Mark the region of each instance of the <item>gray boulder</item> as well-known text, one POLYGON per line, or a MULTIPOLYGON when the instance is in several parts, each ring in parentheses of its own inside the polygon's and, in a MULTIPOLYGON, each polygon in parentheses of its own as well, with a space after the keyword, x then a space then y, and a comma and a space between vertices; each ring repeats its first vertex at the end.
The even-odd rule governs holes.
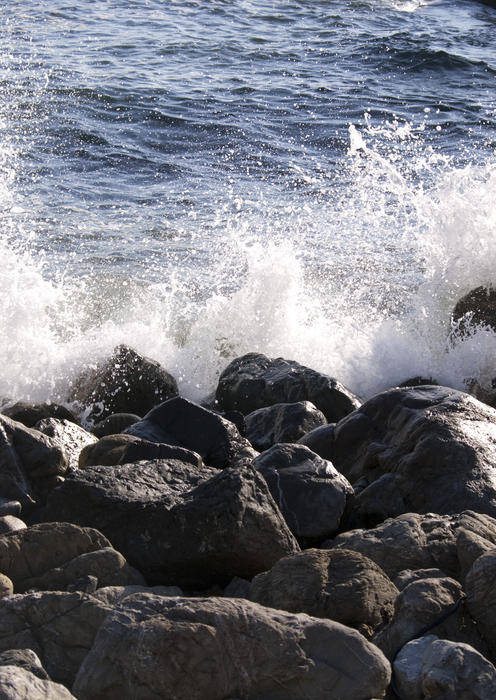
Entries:
POLYGON ((46 680, 51 680, 48 674, 43 667, 40 660, 33 650, 29 649, 11 649, 0 653, 0 666, 16 666, 29 671, 39 678, 46 680))
POLYGON ((353 495, 353 489, 349 483, 333 466, 329 461, 323 459, 302 445, 278 444, 258 456, 253 462, 253 466, 262 474, 268 485, 272 495, 294 535, 304 543, 321 542, 337 531, 348 501, 353 495))
POLYGON ((174 698, 178 700, 216 700, 235 697, 256 700, 300 700, 304 698, 362 700, 366 697, 382 697, 389 682, 390 668, 380 651, 357 632, 335 622, 273 610, 246 601, 222 598, 168 598, 147 594, 138 594, 126 599, 114 609, 100 629, 92 649, 81 666, 73 688, 74 694, 81 700, 104 697, 108 700, 124 700, 128 698, 174 698))
POLYGON ((25 522, 18 518, 12 515, 7 515, 0 517, 0 535, 9 534, 7 533, 18 531, 16 530, 24 529, 27 527, 25 522))
POLYGON ((69 690, 62 685, 45 679, 41 679, 30 671, 14 665, 12 666, 2 665, 0 668, 0 697, 4 700, 76 700, 69 690))
POLYGON ((78 421, 74 413, 62 405, 53 403, 35 403, 23 401, 19 401, 12 405, 2 408, 1 413, 7 416, 13 420, 21 423, 27 427, 31 428, 35 427, 38 422, 45 419, 53 418, 70 421, 76 424, 78 421))
POLYGON ((67 471, 67 458, 64 452, 55 441, 36 430, 29 428, 5 416, 0 415, 0 496, 5 499, 12 499, 20 502, 24 510, 30 511, 37 501, 43 501, 48 491, 59 483, 59 478, 67 471))
POLYGON ((111 415, 94 425, 92 431, 99 439, 107 435, 113 435, 121 433, 124 429, 141 420, 142 416, 138 416, 137 414, 125 413, 116 413, 111 415))
POLYGON ((350 550, 339 550, 329 551, 310 549, 303 552, 280 559, 270 571, 260 574, 253 579, 249 591, 249 597, 252 601, 271 607, 296 613, 301 612, 320 618, 328 618, 357 629, 369 638, 375 629, 391 620, 398 591, 386 574, 372 561, 366 557, 350 550))
POLYGON ((96 436, 90 433, 80 426, 65 419, 46 418, 36 423, 36 429, 48 436, 64 451, 68 459, 68 465, 69 469, 74 469, 78 467, 79 456, 82 449, 87 446, 94 444, 97 440, 96 436))
POLYGON ((249 353, 232 361, 220 376, 216 392, 216 403, 221 410, 237 410, 246 415, 258 409, 280 403, 292 403, 302 401, 310 401, 324 414, 328 422, 337 421, 360 406, 359 399, 335 379, 292 361, 281 358, 271 359, 259 353, 249 353))
POLYGON ((356 508, 357 522, 369 526, 400 512, 437 513, 442 514, 459 512, 468 508, 477 512, 496 516, 496 487, 494 477, 494 446, 496 442, 496 411, 464 393, 443 387, 431 386, 389 390, 369 400, 358 410, 338 423, 333 432, 332 459, 337 469, 345 475, 359 493, 356 508), (372 496, 367 494, 368 489, 372 489, 372 496))
POLYGON ((490 657, 492 661, 496 661, 496 589, 495 585, 496 575, 496 548, 478 557, 466 576, 465 587, 468 599, 467 603, 470 613, 477 622, 479 628, 490 649, 490 657))
POLYGON ((247 440, 241 436, 235 425, 218 414, 181 397, 175 397, 157 406, 142 419, 125 430, 126 434, 133 435, 148 441, 182 447, 195 452, 201 456, 205 463, 219 469, 236 466, 250 461, 258 454, 247 440))
POLYGON ((126 345, 116 347, 112 356, 98 365, 95 369, 88 370, 77 379, 68 399, 90 408, 88 418, 94 421, 100 421, 115 413, 130 413, 144 415, 156 405, 178 394, 177 382, 158 362, 145 357, 126 345))
POLYGON ((0 598, 13 594, 13 582, 9 577, 2 573, 0 573, 0 598))
POLYGON ((320 411, 309 401, 302 401, 294 403, 279 403, 272 406, 259 409, 248 414, 245 419, 246 423, 246 436, 256 450, 261 452, 268 449, 277 443, 293 443, 316 427, 327 424, 324 414, 320 411))
POLYGON ((235 576, 249 578, 269 568, 282 556, 298 551, 298 546, 270 494, 263 478, 250 467, 220 471, 205 467, 201 469, 185 463, 161 460, 111 467, 89 467, 66 479, 50 498, 43 515, 43 520, 66 520, 96 528, 106 535, 115 548, 152 583, 182 586, 187 589, 206 588, 215 583, 224 585, 235 576))
POLYGON ((478 652, 467 644, 441 639, 434 635, 428 635, 408 643, 400 651, 393 664, 395 687, 401 697, 410 700, 424 700, 438 698, 462 698, 466 700, 493 700, 496 696, 496 668, 478 652))
POLYGON ((4 572, 13 582, 15 591, 22 592, 32 588, 47 590, 63 590, 76 579, 86 575, 97 575, 100 586, 109 585, 122 585, 134 583, 144 583, 142 576, 125 562, 124 557, 110 547, 110 542, 99 532, 93 529, 62 522, 40 524, 0 537, 0 571, 4 572))
POLYGON ((187 449, 162 443, 153 442, 131 435, 118 434, 105 436, 84 448, 79 455, 79 467, 83 468, 100 465, 109 466, 147 460, 170 459, 188 463, 200 468, 203 463, 201 458, 198 454, 187 449))
POLYGON ((90 595, 78 592, 39 592, 13 595, 0 599, 0 652, 15 649, 32 649, 40 659, 43 666, 54 681, 71 687, 77 672, 83 660, 92 646, 97 631, 110 610, 108 606, 90 595))

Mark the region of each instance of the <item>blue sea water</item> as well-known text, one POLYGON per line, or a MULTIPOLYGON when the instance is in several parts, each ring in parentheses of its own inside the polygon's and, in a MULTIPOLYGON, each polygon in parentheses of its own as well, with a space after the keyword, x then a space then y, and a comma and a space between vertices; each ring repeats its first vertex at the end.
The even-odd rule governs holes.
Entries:
POLYGON ((496 10, 473 0, 228 0, 82 0, 75 5, 64 0, 12 0, 1 9, 0 20, 0 397, 61 400, 75 375, 125 342, 159 361, 179 379, 181 393, 197 399, 212 390, 220 370, 234 357, 249 350, 294 359, 337 377, 364 398, 419 373, 461 389, 474 376, 487 385, 496 374, 496 336, 484 327, 457 342, 448 341, 449 316, 456 299, 475 286, 496 283, 496 10))

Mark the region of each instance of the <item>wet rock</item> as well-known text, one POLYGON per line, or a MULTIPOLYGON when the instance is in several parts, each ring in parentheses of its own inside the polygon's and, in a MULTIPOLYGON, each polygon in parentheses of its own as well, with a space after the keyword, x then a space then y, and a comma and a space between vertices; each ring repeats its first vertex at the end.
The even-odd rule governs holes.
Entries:
POLYGON ((463 698, 467 700, 489 700, 496 697, 496 668, 470 645, 443 640, 434 635, 429 635, 407 643, 399 653, 393 664, 395 686, 400 696, 412 700, 425 700, 429 698, 463 698))
POLYGON ((463 580, 467 566, 471 565, 475 558, 475 551, 470 557, 465 543, 467 537, 477 537, 488 548, 496 547, 496 521, 489 516, 468 511, 455 515, 445 515, 408 513, 386 521, 375 528, 370 530, 358 529, 342 533, 333 539, 325 542, 322 546, 326 548, 339 547, 361 552, 377 563, 393 580, 404 569, 414 570, 436 568, 440 569, 450 576, 463 580))
POLYGON ((162 443, 151 442, 132 435, 118 434, 105 436, 95 443, 84 448, 79 455, 79 467, 84 468, 97 465, 108 466, 131 463, 145 460, 170 459, 188 463, 199 468, 203 465, 201 457, 196 453, 181 447, 173 446, 162 443))
POLYGON ((127 346, 121 345, 116 348, 113 355, 94 369, 83 374, 76 381, 69 399, 90 408, 88 419, 99 422, 114 413, 130 413, 144 415, 155 406, 173 396, 178 394, 177 384, 174 378, 157 362, 143 356, 127 346))
POLYGON ((7 515, 0 518, 0 535, 2 535, 17 531, 18 530, 24 529, 27 527, 24 521, 12 515, 7 515))
POLYGON ((250 467, 219 471, 206 467, 200 469, 184 463, 160 460, 112 467, 88 467, 67 478, 49 501, 43 515, 44 520, 67 520, 96 528, 106 535, 115 548, 152 583, 179 585, 189 590, 204 589, 215 583, 225 585, 235 576, 249 578, 269 568, 280 558, 299 549, 272 497, 263 478, 250 467))
POLYGON ((31 700, 45 700, 48 698, 51 700, 76 700, 69 690, 62 685, 49 680, 43 679, 27 670, 17 666, 12 666, 2 665, 0 668, 0 695, 3 700, 24 700, 28 698, 31 700))
POLYGON ((389 624, 374 635, 373 641, 391 661, 403 646, 408 642, 431 631, 435 634, 452 641, 467 643, 482 651, 487 651, 487 647, 479 634, 476 626, 467 614, 463 603, 464 595, 460 584, 452 578, 443 578, 421 579, 411 583, 402 590, 396 599, 394 618, 389 624))
POLYGON ((387 576, 373 561, 358 553, 347 550, 329 551, 310 549, 279 560, 270 570, 255 577, 251 583, 249 594, 251 600, 260 604, 294 613, 303 612, 319 618, 328 618, 357 629, 369 638, 375 629, 391 620, 394 609, 394 602, 399 592, 387 576))
POLYGON ((263 453, 253 461, 253 466, 262 474, 268 485, 272 495, 294 535, 304 542, 320 542, 334 533, 338 528, 348 500, 353 494, 353 489, 346 479, 337 471, 329 461, 323 459, 302 445, 278 444, 263 453))
POLYGON ((496 443, 496 412, 465 393, 443 387, 424 386, 415 388, 395 389, 382 393, 366 402, 359 410, 339 422, 335 427, 332 451, 334 464, 361 493, 358 498, 356 514, 357 522, 369 526, 389 515, 397 515, 398 506, 402 503, 403 512, 436 513, 442 514, 459 512, 468 508, 477 512, 496 516, 496 486, 494 478, 494 447, 496 443), (385 475, 391 475, 389 486, 376 508, 374 504, 375 498, 366 498, 365 489, 372 488, 376 497, 379 489, 373 483, 385 475))
POLYGON ((117 413, 109 416, 105 419, 97 423, 93 427, 92 431, 99 439, 107 435, 113 435, 118 434, 128 427, 141 420, 141 417, 136 414, 126 413, 117 413))
POLYGON ((75 676, 83 660, 92 646, 96 632, 111 609, 105 604, 89 595, 77 592, 72 593, 60 592, 39 592, 14 595, 0 599, 0 652, 15 649, 32 649, 40 659, 43 666, 54 681, 72 687, 75 676))
POLYGON ((34 403, 23 401, 19 401, 12 405, 2 409, 1 413, 7 416, 13 420, 21 423, 27 427, 31 428, 35 427, 38 422, 45 419, 53 418, 61 420, 66 420, 75 423, 79 422, 74 413, 64 406, 53 403, 34 403))
POLYGON ((32 649, 13 649, 1 652, 0 654, 0 666, 16 666, 24 669, 32 673, 39 678, 46 680, 50 680, 50 677, 43 667, 39 658, 32 649))
POLYGON ((0 496, 7 501, 18 501, 24 510, 30 512, 37 501, 44 501, 48 491, 58 483, 58 477, 64 475, 67 469, 67 458, 64 452, 55 441, 36 430, 29 428, 5 416, 0 415, 0 496))
POLYGON ((359 633, 334 622, 273 610, 245 601, 222 598, 167 598, 146 594, 139 594, 128 598, 115 608, 101 628, 92 650, 80 668, 73 690, 79 700, 100 697, 123 700, 134 697, 134 688, 139 686, 143 697, 173 697, 177 700, 216 700, 220 698, 263 698, 267 700, 295 700, 310 697, 322 700, 358 700, 367 697, 382 697, 389 681, 390 669, 382 654, 359 633))
POLYGON ((459 333, 466 333, 477 326, 487 326, 496 332, 496 290, 480 286, 474 289, 469 292, 458 301, 453 310, 451 318, 452 325, 455 325, 459 333))
POLYGON ((302 401, 311 401, 325 416, 328 422, 332 422, 340 419, 357 408, 360 404, 359 399, 335 379, 292 361, 281 358, 271 359, 259 353, 249 353, 232 361, 220 376, 216 394, 217 405, 222 410, 237 410, 246 415, 258 409, 280 403, 292 403, 302 401))
POLYGON ((164 443, 185 448, 199 454, 206 464, 220 469, 234 466, 251 460, 258 454, 246 439, 241 436, 234 424, 226 420, 219 415, 181 397, 176 397, 161 404, 148 413, 143 419, 125 430, 126 434, 133 435, 152 442, 164 443))
POLYGON ((335 423, 332 423, 315 428, 300 438, 297 443, 307 447, 324 459, 332 461, 333 457, 333 453, 332 449, 334 438, 335 423))
POLYGON ((50 590, 63 590, 75 579, 84 575, 97 573, 101 585, 136 583, 144 583, 143 578, 126 563, 125 559, 111 548, 108 540, 96 530, 62 522, 40 524, 0 537, 0 570, 12 579, 16 592, 23 592, 31 588, 50 590))
POLYGON ((93 444, 97 441, 96 437, 78 425, 65 419, 60 419, 49 418, 39 421, 36 425, 36 429, 48 436, 53 440, 67 456, 68 460, 68 468, 73 469, 78 467, 79 454, 84 447, 93 444))
POLYGON ((256 450, 263 452, 277 443, 294 443, 305 434, 317 427, 327 423, 325 416, 308 400, 295 403, 283 403, 256 410, 246 416, 246 436, 256 450))

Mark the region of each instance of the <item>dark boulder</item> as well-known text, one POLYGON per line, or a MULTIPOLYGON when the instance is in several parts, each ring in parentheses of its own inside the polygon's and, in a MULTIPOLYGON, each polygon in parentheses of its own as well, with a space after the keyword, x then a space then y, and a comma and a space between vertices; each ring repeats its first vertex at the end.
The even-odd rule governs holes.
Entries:
POLYGON ((118 434, 103 437, 95 443, 89 445, 82 450, 79 456, 79 468, 98 465, 107 466, 131 463, 145 460, 168 459, 173 459, 189 463, 198 467, 202 467, 202 459, 198 454, 184 448, 161 443, 151 442, 132 435, 118 434))
POLYGON ((302 445, 278 444, 263 453, 253 461, 253 466, 262 474, 268 485, 272 495, 294 535, 304 544, 320 542, 337 531, 348 500, 353 494, 353 489, 349 483, 333 466, 330 462, 323 459, 302 445))
POLYGON ((261 452, 268 449, 277 443, 291 443, 295 442, 304 435, 319 426, 327 424, 324 414, 320 411, 308 400, 294 403, 283 403, 256 410, 246 416, 246 436, 256 450, 261 452))
POLYGON ((55 444, 59 445, 60 449, 64 451, 68 459, 68 468, 73 469, 78 467, 79 456, 82 449, 86 446, 94 444, 97 440, 96 436, 74 423, 65 419, 47 418, 38 422, 35 428, 52 439, 55 444))
POLYGON ((82 374, 75 382, 69 399, 90 408, 88 419, 99 422, 114 413, 131 413, 143 415, 158 404, 178 394, 177 384, 174 378, 157 362, 143 356, 127 346, 123 345, 116 348, 113 355, 94 369, 82 374))
POLYGON ((241 436, 235 425, 218 414, 182 397, 174 397, 151 410, 143 419, 125 430, 125 434, 133 435, 148 441, 182 447, 195 452, 201 456, 205 463, 219 469, 235 466, 241 463, 250 461, 258 454, 246 439, 241 436))
POLYGON ((105 436, 118 434, 135 423, 142 419, 137 414, 127 413, 115 413, 100 421, 93 426, 92 431, 96 437, 101 438, 105 436))
POLYGON ((70 421, 74 423, 79 423, 74 413, 62 405, 51 403, 33 403, 24 401, 20 401, 2 409, 1 413, 7 416, 13 420, 17 421, 28 427, 32 428, 41 420, 49 418, 53 418, 70 421))
POLYGON ((479 326, 487 326, 496 332, 496 289, 481 286, 472 290, 465 295, 458 301, 453 310, 451 318, 451 322, 458 330, 458 332, 467 332, 472 328, 479 326))
POLYGON ((398 388, 379 394, 368 401, 358 410, 335 425, 330 449, 335 467, 346 476, 357 492, 356 523, 369 526, 402 512, 450 514, 469 509, 496 517, 496 465, 495 461, 496 431, 496 411, 464 393, 444 387, 423 386, 415 388, 398 388))
POLYGON ((152 583, 180 586, 190 590, 204 589, 213 584, 225 585, 235 576, 249 578, 269 568, 282 556, 298 551, 298 546, 270 494, 263 478, 250 467, 219 471, 206 467, 200 468, 173 460, 159 460, 111 467, 89 467, 72 475, 51 495, 43 516, 43 520, 66 520, 96 528, 105 535, 116 549, 152 583))
POLYGON ((281 358, 271 359, 259 353, 250 353, 232 361, 220 376, 216 392, 216 403, 221 410, 237 410, 246 415, 258 409, 280 403, 293 403, 301 401, 310 401, 321 411, 329 422, 337 421, 360 406, 359 399, 335 379, 292 361, 281 358))

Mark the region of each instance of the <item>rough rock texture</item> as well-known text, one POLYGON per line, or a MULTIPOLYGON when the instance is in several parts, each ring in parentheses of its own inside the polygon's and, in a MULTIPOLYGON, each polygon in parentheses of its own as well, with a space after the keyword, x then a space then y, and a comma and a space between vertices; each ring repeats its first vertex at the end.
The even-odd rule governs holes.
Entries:
POLYGON ((94 444, 97 440, 96 436, 90 433, 78 425, 65 419, 47 418, 38 422, 35 427, 42 433, 50 437, 60 448, 66 455, 68 459, 68 468, 73 469, 78 467, 79 454, 85 446, 94 444))
POLYGON ((112 549, 108 540, 96 530, 62 522, 42 523, 0 538, 0 571, 4 572, 13 582, 16 593, 25 591, 31 588, 62 590, 73 581, 84 575, 98 575, 100 585, 122 585, 130 583, 145 583, 139 573, 131 568, 120 554, 112 549))
POLYGON ((176 397, 161 404, 148 413, 143 419, 125 430, 125 434, 134 435, 149 441, 179 446, 198 453, 206 464, 219 469, 235 466, 246 461, 250 461, 258 454, 246 439, 242 437, 234 424, 215 413, 181 397, 176 397))
POLYGON ((298 554, 281 559, 270 570, 255 577, 251 583, 249 594, 250 599, 260 604, 297 613, 302 612, 317 617, 328 618, 358 629, 368 637, 377 628, 391 620, 394 609, 394 602, 399 592, 392 582, 376 564, 365 556, 350 550, 339 550, 329 551, 310 549, 298 554))
POLYGON ((36 676, 44 680, 50 680, 49 676, 43 667, 40 660, 34 651, 30 649, 12 649, 0 653, 0 666, 17 666, 29 671, 36 676))
POLYGON ((124 600, 109 616, 101 628, 94 645, 80 669, 72 691, 81 700, 116 700, 172 697, 176 700, 218 700, 222 698, 244 698, 248 700, 300 700, 304 698, 362 700, 367 697, 381 697, 389 681, 390 669, 382 654, 359 633, 337 623, 268 609, 246 601, 221 598, 196 599, 160 597, 148 594, 139 594, 124 600))
POLYGON ((496 697, 496 668, 471 646, 438 638, 433 634, 408 643, 399 653, 393 664, 395 686, 401 697, 410 700, 425 700, 429 698, 438 698, 472 700, 491 700, 496 697))
POLYGON ((188 589, 205 588, 214 583, 224 585, 236 575, 247 578, 268 569, 282 556, 298 551, 298 546, 274 502, 262 477, 250 467, 220 471, 209 468, 198 469, 187 464, 171 461, 155 461, 112 467, 89 467, 66 479, 51 497, 43 516, 45 520, 67 520, 96 528, 105 534, 116 549, 152 583, 180 585, 188 589))
POLYGON ((48 680, 41 679, 30 671, 17 666, 5 666, 0 666, 0 697, 4 700, 76 700, 69 690, 62 685, 48 680))
POLYGON ((16 421, 21 423, 27 427, 33 428, 41 419, 54 418, 70 421, 74 423, 79 423, 74 413, 62 405, 50 403, 34 403, 23 401, 19 401, 13 405, 3 408, 1 413, 16 421))
POLYGON ((294 403, 279 403, 272 406, 259 409, 250 413, 246 417, 246 436, 256 450, 261 451, 267 450, 276 443, 291 443, 295 442, 304 435, 316 427, 327 424, 324 414, 320 411, 309 401, 301 401, 294 403))
POLYGON ((13 582, 9 577, 2 573, 0 573, 0 598, 13 594, 13 582))
POLYGON ((323 459, 302 445, 278 444, 263 453, 253 461, 253 466, 262 474, 268 485, 272 495, 294 535, 304 543, 322 542, 326 537, 330 537, 338 528, 348 500, 353 494, 353 489, 349 483, 333 466, 330 462, 323 459))
POLYGON ((144 415, 156 405, 178 394, 177 383, 171 375, 155 361, 145 357, 125 345, 115 348, 114 354, 95 368, 80 376, 76 383, 68 400, 74 400, 85 406, 90 407, 89 418, 94 421, 103 419, 114 413, 130 413, 144 415))
POLYGON ((79 456, 79 468, 100 465, 107 466, 130 463, 146 460, 169 459, 179 460, 201 468, 203 463, 201 457, 196 453, 180 447, 150 441, 131 435, 117 434, 103 437, 93 444, 89 445, 82 450, 79 456))
POLYGON ((29 428, 0 414, 0 496, 4 498, 18 500, 24 509, 28 510, 39 500, 43 500, 47 492, 58 483, 58 478, 66 472, 67 466, 67 456, 53 440, 36 430, 29 428))
POLYGON ((496 548, 477 559, 468 573, 465 582, 465 588, 467 595, 467 605, 471 614, 477 622, 480 630, 491 651, 491 660, 496 662, 496 588, 495 584, 496 578, 496 548))
POLYGON ((394 579, 394 583, 399 591, 403 590, 406 586, 415 581, 428 578, 446 578, 446 573, 439 569, 435 568, 429 569, 420 569, 414 570, 408 569, 404 570, 394 579))
POLYGON ((387 517, 410 511, 418 512, 455 513, 469 508, 477 512, 496 516, 496 488, 494 455, 496 448, 496 411, 464 393, 443 387, 423 386, 415 388, 394 389, 380 394, 366 402, 359 410, 335 425, 332 449, 333 462, 360 493, 357 499, 357 518, 365 525, 375 524, 387 517), (373 497, 367 497, 367 489, 373 489, 373 497), (386 478, 378 485, 374 483, 382 477, 386 478))
POLYGON ((81 663, 92 646, 96 633, 109 611, 109 606, 87 594, 60 592, 39 592, 8 596, 0 600, 0 652, 12 649, 32 649, 38 656, 47 672, 53 680, 71 687, 81 663))
POLYGON ((335 379, 292 361, 281 358, 271 359, 259 353, 249 353, 232 361, 220 376, 216 394, 216 400, 220 410, 238 410, 245 415, 261 408, 279 403, 292 403, 300 401, 310 401, 321 411, 329 422, 339 420, 359 406, 360 402, 353 394, 335 379))
POLYGON ((487 652, 487 647, 479 634, 476 626, 467 614, 463 604, 464 595, 459 583, 453 579, 447 578, 422 579, 412 582, 402 590, 396 599, 394 617, 390 624, 376 633, 373 640, 389 659, 393 659, 398 652, 406 643, 419 636, 431 631, 435 634, 452 641, 468 643, 483 652, 487 652))
POLYGON ((138 416, 137 414, 125 413, 117 413, 111 415, 94 425, 92 431, 99 439, 107 435, 113 435, 121 433, 124 429, 141 420, 142 416, 138 416))

